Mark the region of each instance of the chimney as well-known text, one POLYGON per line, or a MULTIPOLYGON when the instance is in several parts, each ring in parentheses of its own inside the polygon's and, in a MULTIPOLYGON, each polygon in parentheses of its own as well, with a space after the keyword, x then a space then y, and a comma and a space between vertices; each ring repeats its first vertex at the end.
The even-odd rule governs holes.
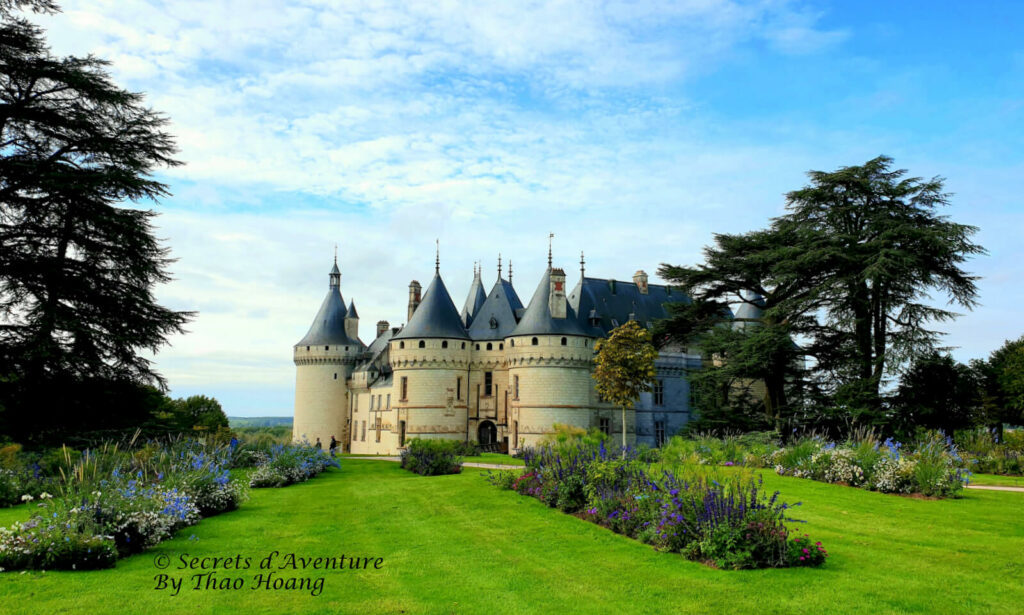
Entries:
POLYGON ((379 338, 383 334, 389 329, 389 322, 385 320, 380 320, 382 321, 378 321, 376 328, 376 337, 379 338))
POLYGON ((409 300, 407 321, 411 321, 413 315, 421 300, 421 287, 418 281, 414 280, 409 284, 409 300))
POLYGON ((637 270, 633 276, 633 280, 641 295, 648 295, 648 275, 642 270, 637 270))
POLYGON ((549 310, 552 318, 557 318, 562 319, 566 318, 566 301, 565 282, 566 276, 564 270, 559 268, 551 269, 550 280, 549 305, 549 310))

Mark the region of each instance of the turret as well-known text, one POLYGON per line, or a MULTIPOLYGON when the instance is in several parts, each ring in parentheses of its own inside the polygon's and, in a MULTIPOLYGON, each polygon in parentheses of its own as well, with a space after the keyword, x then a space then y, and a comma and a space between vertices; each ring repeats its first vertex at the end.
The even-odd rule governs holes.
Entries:
POLYGON ((363 347, 351 325, 358 323, 353 304, 350 309, 346 308, 340 289, 341 274, 336 261, 329 274, 329 290, 308 332, 293 348, 293 357, 296 369, 295 411, 293 425, 293 438, 298 441, 305 439, 314 443, 317 437, 326 444, 332 435, 345 442, 347 395, 346 383, 356 360, 363 347))
POLYGON ((346 334, 351 340, 359 340, 358 331, 358 324, 359 318, 354 304, 354 300, 352 300, 349 305, 345 319, 344 325, 346 334))

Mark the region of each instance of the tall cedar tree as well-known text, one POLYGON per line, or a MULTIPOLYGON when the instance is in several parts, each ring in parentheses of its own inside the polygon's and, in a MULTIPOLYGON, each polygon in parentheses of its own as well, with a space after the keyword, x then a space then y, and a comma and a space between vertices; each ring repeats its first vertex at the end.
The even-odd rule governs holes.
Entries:
POLYGON ((910 359, 932 351, 941 335, 926 325, 953 319, 956 313, 924 304, 930 291, 942 291, 955 303, 971 309, 977 298, 976 278, 959 268, 969 256, 985 252, 970 240, 977 228, 952 222, 934 210, 949 203, 940 179, 903 178, 904 170, 890 170, 892 160, 882 155, 861 166, 845 167, 833 172, 810 171, 811 185, 787 195, 787 214, 773 220, 768 229, 741 235, 715 235, 716 246, 704 248, 705 263, 692 268, 663 265, 658 273, 691 295, 694 304, 673 309, 675 315, 660 328, 672 340, 695 342, 723 320, 727 305, 744 301, 744 289, 763 295, 765 307, 760 329, 750 332, 776 344, 733 344, 717 369, 754 369, 739 375, 764 379, 766 414, 780 418, 796 409, 786 393, 789 385, 800 382, 801 355, 812 357, 819 387, 832 395, 830 402, 846 423, 885 424, 891 417, 885 416, 881 392, 885 376, 895 372, 910 359), (783 347, 784 334, 806 343, 801 350, 783 347), (740 367, 724 368, 729 360, 740 367))
POLYGON ((960 267, 972 255, 984 253, 983 248, 970 240, 978 228, 956 223, 937 213, 938 207, 949 205, 949 195, 943 191, 943 178, 904 177, 907 170, 892 170, 892 158, 880 156, 860 166, 843 167, 833 172, 809 171, 810 185, 787 194, 787 214, 776 221, 775 227, 794 226, 821 240, 801 247, 802 256, 819 265, 827 281, 826 325, 815 338, 810 352, 818 359, 818 367, 839 385, 835 389, 837 403, 850 409, 861 422, 885 423, 882 389, 886 379, 915 357, 933 352, 942 333, 930 328, 931 323, 950 321, 957 313, 924 303, 935 290, 949 298, 949 302, 970 309, 977 303, 976 278, 960 267))
POLYGON ((612 330, 608 338, 599 340, 595 347, 596 356, 593 377, 596 382, 596 389, 602 398, 619 406, 621 410, 623 456, 627 445, 626 434, 626 410, 633 407, 642 392, 650 391, 656 375, 655 363, 658 353, 651 343, 651 333, 637 322, 631 320, 612 330))
POLYGON ((819 327, 814 315, 827 301, 823 274, 818 263, 809 262, 802 250, 818 241, 793 225, 738 235, 715 234, 715 245, 704 248, 705 262, 694 267, 662 265, 658 274, 691 296, 691 304, 668 304, 671 317, 659 324, 656 333, 660 343, 697 344, 705 358, 702 372, 694 378, 697 388, 697 406, 709 427, 743 428, 751 425, 780 430, 803 405, 791 393, 802 388, 804 377, 802 352, 793 342, 794 336, 815 334, 819 327), (763 311, 761 318, 735 328, 729 305, 755 302, 763 311), (764 390, 759 400, 750 400, 753 380, 763 383, 764 390), (759 402, 762 418, 748 416, 749 401, 759 402), (736 414, 733 421, 725 416, 731 411, 736 414), (749 291, 759 295, 760 299, 749 296, 749 291))
POLYGON ((70 405, 96 403, 82 416, 108 414, 95 406, 127 386, 164 382, 139 351, 156 351, 171 334, 182 332, 190 313, 172 311, 157 304, 152 293, 154 285, 167 281, 168 252, 152 234, 153 211, 118 206, 125 202, 151 201, 167 194, 166 186, 151 177, 154 167, 177 165, 172 137, 163 130, 168 120, 142 105, 142 95, 117 88, 106 72, 107 62, 94 57, 54 57, 46 46, 42 30, 11 12, 20 7, 47 13, 57 9, 51 1, 0 0, 0 240, 0 378, 7 430, 26 432, 39 428, 44 417, 51 425, 80 416, 70 405))

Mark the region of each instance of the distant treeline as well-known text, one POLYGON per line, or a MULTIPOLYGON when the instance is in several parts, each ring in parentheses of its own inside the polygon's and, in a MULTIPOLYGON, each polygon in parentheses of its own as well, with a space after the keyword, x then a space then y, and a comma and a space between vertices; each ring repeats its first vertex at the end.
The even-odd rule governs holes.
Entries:
POLYGON ((293 421, 293 417, 228 417, 229 424, 231 428, 255 427, 277 427, 282 426, 291 428, 293 421))

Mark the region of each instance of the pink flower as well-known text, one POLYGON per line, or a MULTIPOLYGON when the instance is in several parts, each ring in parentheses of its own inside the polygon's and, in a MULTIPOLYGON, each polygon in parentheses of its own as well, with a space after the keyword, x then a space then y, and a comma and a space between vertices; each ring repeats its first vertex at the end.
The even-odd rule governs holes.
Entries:
POLYGON ((800 557, 799 558, 800 561, 804 561, 805 559, 806 558, 802 556, 800 557))
POLYGON ((805 548, 801 551, 805 554, 809 554, 809 549, 805 548))

